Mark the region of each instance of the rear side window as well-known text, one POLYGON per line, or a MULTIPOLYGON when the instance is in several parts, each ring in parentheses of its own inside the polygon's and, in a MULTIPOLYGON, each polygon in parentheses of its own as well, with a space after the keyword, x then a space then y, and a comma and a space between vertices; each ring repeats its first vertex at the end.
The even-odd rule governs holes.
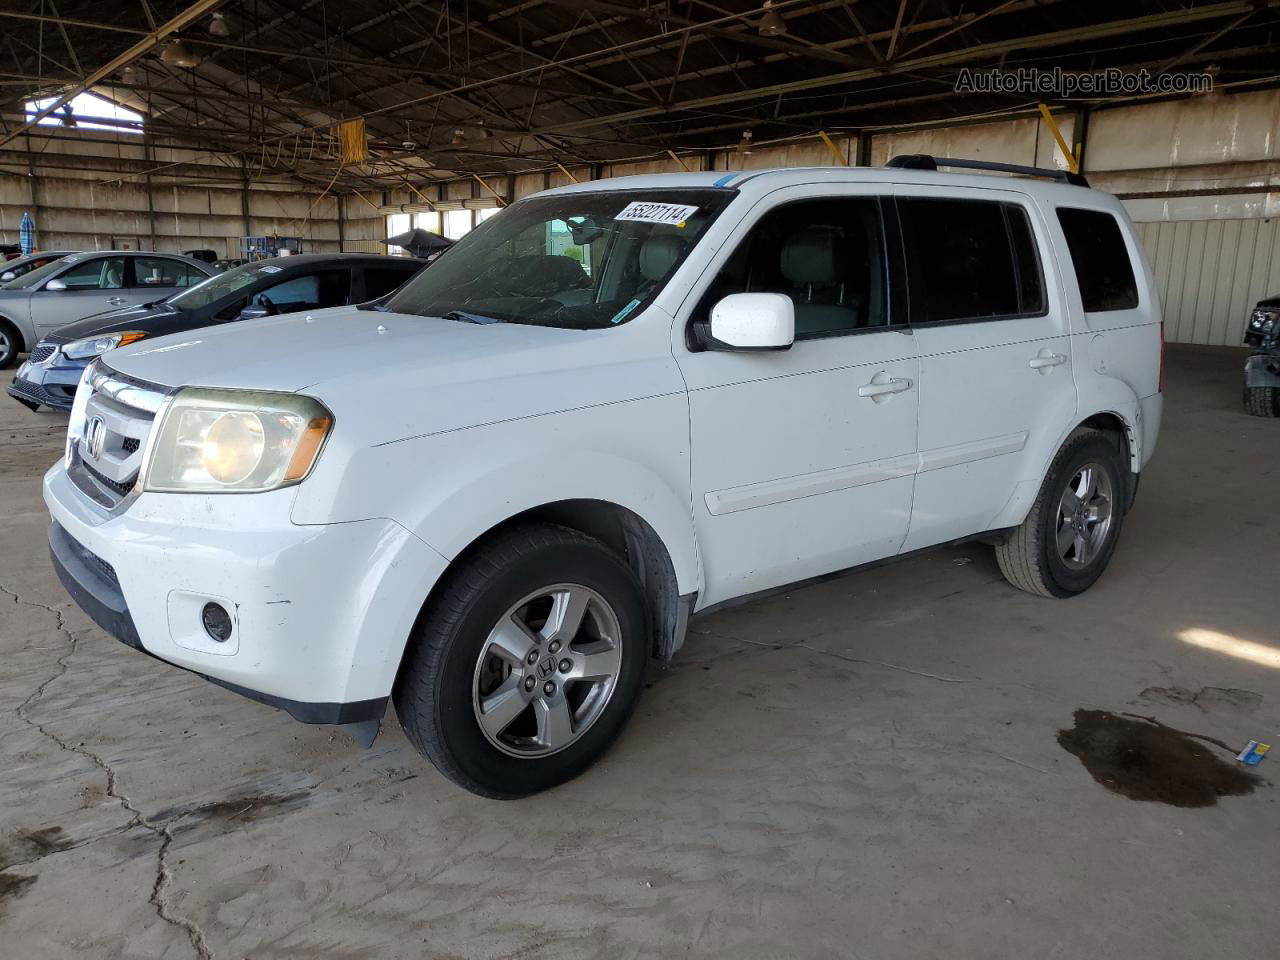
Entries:
POLYGON ((175 260, 158 257, 134 257, 135 287, 185 287, 195 285, 208 277, 188 264, 175 260))
POLYGON ((1111 213, 1071 208, 1058 208, 1057 214, 1067 242, 1078 283, 1085 313, 1132 309, 1139 305, 1134 271, 1118 222, 1111 213))
POLYGON ((1010 238, 1016 264, 1021 311, 1027 314, 1043 313, 1046 308, 1041 268, 1037 249, 1026 211, 1017 205, 1006 204, 1004 208, 1010 234, 1010 238))
POLYGON ((991 201, 939 198, 904 198, 899 201, 905 243, 911 266, 911 314, 914 323, 933 323, 966 320, 988 320, 1042 314, 1045 304, 1040 262, 1026 213, 1017 205, 991 201))
POLYGON ((396 289, 407 281, 416 273, 416 269, 392 268, 380 268, 366 268, 364 272, 365 282, 365 297, 370 300, 380 298, 396 289))

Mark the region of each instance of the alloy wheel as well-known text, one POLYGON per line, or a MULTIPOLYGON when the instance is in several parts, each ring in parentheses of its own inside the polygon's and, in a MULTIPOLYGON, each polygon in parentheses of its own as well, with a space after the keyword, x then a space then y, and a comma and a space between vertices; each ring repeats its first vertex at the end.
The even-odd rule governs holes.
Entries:
POLYGON ((1097 462, 1090 462, 1080 467, 1067 485, 1060 500, 1056 529, 1056 545, 1059 556, 1069 568, 1079 570, 1089 565, 1098 555, 1105 545, 1111 528, 1115 505, 1111 479, 1106 470, 1097 462))
POLYGON ((535 591, 514 604, 492 629, 482 648, 474 673, 473 704, 476 719, 487 740, 504 753, 521 758, 534 758, 552 755, 580 739, 601 716, 615 689, 622 664, 622 638, 618 617, 607 601, 597 592, 578 584, 560 583, 535 591))

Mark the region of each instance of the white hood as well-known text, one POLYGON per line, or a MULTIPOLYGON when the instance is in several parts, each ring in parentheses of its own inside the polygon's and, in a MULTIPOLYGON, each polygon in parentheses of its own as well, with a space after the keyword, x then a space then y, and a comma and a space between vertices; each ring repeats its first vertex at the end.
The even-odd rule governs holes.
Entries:
MULTIPOLYGON (((671 355, 666 327, 641 330, 641 317, 611 330, 578 331, 508 323, 481 324, 344 307, 209 327, 146 341, 109 353, 103 361, 123 374, 171 387, 193 386, 299 392, 317 397, 335 413, 339 431, 354 421, 365 444, 682 390, 682 382, 671 355)), ((660 325, 662 314, 646 317, 660 325)))
POLYGON ((292 391, 361 372, 376 380, 392 366, 411 358, 414 366, 463 363, 481 356, 492 362, 495 354, 531 350, 565 332, 512 324, 484 325, 342 307, 212 326, 142 342, 111 353, 104 362, 123 373, 167 386, 197 386, 292 391))

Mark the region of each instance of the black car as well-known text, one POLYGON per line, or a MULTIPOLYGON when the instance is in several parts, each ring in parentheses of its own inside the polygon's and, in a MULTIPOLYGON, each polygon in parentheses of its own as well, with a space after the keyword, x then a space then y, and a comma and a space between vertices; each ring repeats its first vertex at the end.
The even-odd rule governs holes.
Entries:
POLYGON ((1254 349, 1246 361, 1245 373, 1244 402, 1246 412, 1259 417, 1280 417, 1280 297, 1272 297, 1259 301, 1252 313, 1246 328, 1245 343, 1254 349))
POLYGON ((400 286, 425 265, 423 260, 370 254, 310 254, 262 260, 228 270, 162 301, 98 314, 60 328, 37 343, 7 390, 10 395, 34 411, 41 406, 67 410, 71 407, 82 371, 96 356, 144 338, 183 332, 201 327, 300 311, 363 303, 383 297, 400 286))

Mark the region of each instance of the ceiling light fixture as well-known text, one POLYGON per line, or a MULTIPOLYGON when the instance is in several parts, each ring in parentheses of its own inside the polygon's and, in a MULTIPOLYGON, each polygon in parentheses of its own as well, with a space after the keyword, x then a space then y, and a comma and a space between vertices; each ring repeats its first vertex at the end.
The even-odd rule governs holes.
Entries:
POLYGON ((210 35, 217 37, 225 38, 231 36, 231 27, 225 14, 220 12, 214 12, 212 16, 207 28, 210 35))
POLYGON ((189 69, 198 66, 201 62, 201 57, 189 48, 180 40, 175 39, 162 47, 159 56, 160 60, 167 65, 189 69))
POLYGON ((763 4, 763 14, 756 26, 759 35, 765 37, 772 37, 785 34, 787 30, 785 20, 781 14, 774 10, 771 0, 766 0, 763 4))

